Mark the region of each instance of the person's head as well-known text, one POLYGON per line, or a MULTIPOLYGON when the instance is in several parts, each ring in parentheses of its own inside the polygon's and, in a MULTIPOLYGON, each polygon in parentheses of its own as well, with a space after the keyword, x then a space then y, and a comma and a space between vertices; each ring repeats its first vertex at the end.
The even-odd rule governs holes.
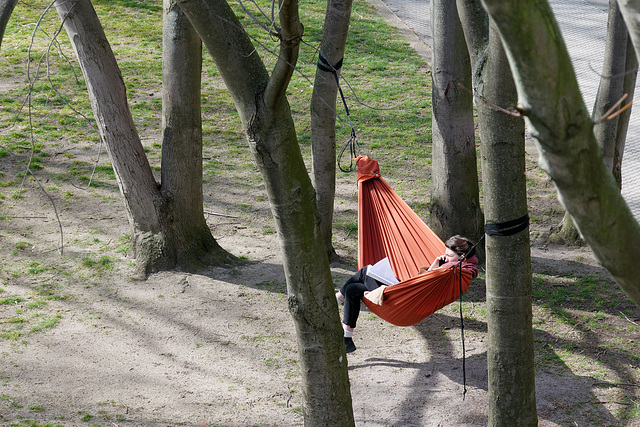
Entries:
POLYGON ((476 250, 473 243, 468 239, 459 235, 456 235, 449 238, 445 243, 447 250, 445 253, 447 256, 447 262, 454 262, 464 255, 465 255, 469 258, 476 254, 476 250), (449 260, 450 256, 456 259, 449 260), (455 253, 455 257, 453 256, 455 253))

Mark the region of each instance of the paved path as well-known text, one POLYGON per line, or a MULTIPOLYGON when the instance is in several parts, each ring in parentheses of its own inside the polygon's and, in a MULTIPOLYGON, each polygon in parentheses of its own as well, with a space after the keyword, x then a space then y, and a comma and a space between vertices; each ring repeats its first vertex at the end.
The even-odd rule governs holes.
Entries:
MULTIPOLYGON (((599 82, 599 74, 602 68, 607 22, 608 0, 550 0, 550 4, 554 12, 570 54, 586 106, 591 109, 594 104, 599 82)), ((385 16, 388 22, 396 25, 405 35, 410 43, 427 62, 431 63, 432 38, 430 28, 430 0, 371 0, 381 14, 385 16)), ((634 106, 627 136, 622 168, 623 180, 623 194, 630 208, 636 217, 640 217, 640 106, 634 106)), ((636 86, 636 95, 640 97, 640 88, 636 86)))

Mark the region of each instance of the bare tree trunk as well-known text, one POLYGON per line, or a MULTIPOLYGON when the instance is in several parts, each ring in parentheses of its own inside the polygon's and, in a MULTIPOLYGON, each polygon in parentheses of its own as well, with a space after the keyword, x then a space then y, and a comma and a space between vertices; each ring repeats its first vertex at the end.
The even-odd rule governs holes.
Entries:
POLYGON ((208 265, 223 263, 232 259, 231 255, 222 249, 214 239, 206 223, 203 206, 202 165, 201 80, 202 58, 202 43, 197 33, 174 0, 164 0, 163 37, 163 101, 161 185, 161 192, 170 216, 179 219, 172 222, 172 238, 167 241, 180 267, 187 270, 196 270, 208 265))
MULTIPOLYGON (((180 228, 182 207, 166 201, 162 192, 171 197, 171 187, 161 190, 153 175, 135 126, 128 106, 125 86, 115 58, 91 2, 87 0, 76 0, 56 3, 56 8, 63 21, 83 72, 100 135, 107 147, 132 229, 133 239, 132 247, 135 254, 137 267, 140 274, 180 267, 188 269, 201 265, 205 258, 209 261, 213 258, 222 263, 231 261, 232 257, 220 248, 211 246, 199 248, 207 252, 207 257, 203 257, 201 251, 196 262, 184 254, 193 255, 193 243, 188 241, 195 236, 183 234, 180 228)), ((200 233, 210 236, 210 231, 204 227, 199 228, 200 233)), ((179 175, 181 170, 170 171, 179 175)))
POLYGON ((244 126, 250 148, 264 178, 282 250, 287 283, 289 308, 296 326, 303 384, 305 425, 314 426, 333 426, 354 425, 349 386, 346 356, 328 261, 319 227, 315 192, 303 161, 285 92, 296 62, 302 29, 297 14, 297 1, 285 1, 280 4, 280 28, 281 49, 273 71, 269 77, 264 65, 228 4, 220 0, 179 0, 178 3, 196 29, 214 60, 231 94, 244 126))
MULTIPOLYGON (((604 115, 624 94, 624 77, 626 62, 627 41, 628 33, 618 7, 616 0, 610 0, 604 62, 600 82, 591 119, 596 120, 604 115)), ((604 160, 609 169, 613 171, 617 136, 618 118, 616 117, 610 120, 606 120, 594 126, 594 134, 602 150, 604 160)), ((625 104, 629 103, 631 97, 625 104)))
POLYGON ((469 56, 454 1, 434 0, 432 6, 433 57, 432 76, 433 141, 432 150, 432 190, 430 206, 430 226, 442 240, 459 233, 475 240, 482 235, 482 214, 480 209, 472 95, 468 92, 471 87, 471 70, 469 56), (458 83, 463 84, 466 90, 459 87, 458 83))
MULTIPOLYGON (((512 236, 486 236, 486 266, 488 343, 487 350, 489 385, 489 426, 537 426, 531 296, 532 275, 531 270, 529 231, 528 227, 512 236)), ((488 224, 498 224, 521 218, 527 214, 526 184, 525 175, 524 122, 484 105, 478 105, 482 148, 482 162, 485 215, 488 224)), ((514 105, 516 98, 516 90, 509 72, 508 64, 498 36, 491 29, 489 57, 483 73, 480 95, 495 105, 514 105)))
POLYGON ((163 204, 162 198, 143 149, 127 103, 125 86, 118 66, 90 1, 86 0, 56 3, 56 7, 71 41, 84 75, 101 138, 105 141, 125 204, 130 224, 132 224, 136 243, 158 239, 160 231, 160 210, 163 204))
POLYGON ((16 5, 19 0, 0 0, 0 49, 1 47, 4 34, 7 24, 16 5))
POLYGON ((316 70, 313 93, 310 106, 311 114, 312 160, 312 178, 316 193, 317 204, 320 217, 320 227, 329 261, 337 257, 332 241, 336 175, 336 100, 338 89, 335 76, 339 73, 338 63, 342 62, 345 48, 350 19, 352 0, 334 0, 327 2, 327 6, 323 36, 319 51, 319 55, 327 61, 329 65, 324 64, 316 70), (336 70, 326 72, 327 68, 336 70))
POLYGON ((640 249, 640 228, 621 195, 615 179, 607 167, 593 133, 593 123, 583 102, 572 66, 557 25, 548 4, 537 0, 510 1, 500 0, 483 0, 484 5, 500 32, 518 88, 519 110, 527 119, 541 155, 540 163, 556 184, 562 202, 601 264, 610 271, 618 283, 636 304, 640 306, 640 269, 636 255, 640 249))
MULTIPOLYGON (((620 188, 622 188, 622 162, 628 128, 632 110, 631 105, 627 109, 618 116, 618 130, 615 144, 613 164, 613 174, 620 188)), ((627 48, 625 57, 626 63, 624 68, 625 72, 623 91, 627 96, 628 102, 624 102, 621 108, 624 108, 634 98, 639 64, 630 38, 627 32, 627 40, 626 44, 627 48)))
MULTIPOLYGON (((487 231, 486 251, 488 326, 487 358, 489 379, 489 426, 537 426, 531 296, 531 284, 532 280, 528 223, 523 219, 520 231, 511 234, 506 229, 501 235, 487 231)), ((494 28, 489 27, 487 17, 478 0, 458 0, 459 13, 472 60, 474 84, 480 136, 485 217, 488 224, 501 224, 524 218, 528 212, 526 192, 524 128, 523 120, 503 113, 486 103, 501 106, 515 105, 517 94, 500 39, 494 28)))

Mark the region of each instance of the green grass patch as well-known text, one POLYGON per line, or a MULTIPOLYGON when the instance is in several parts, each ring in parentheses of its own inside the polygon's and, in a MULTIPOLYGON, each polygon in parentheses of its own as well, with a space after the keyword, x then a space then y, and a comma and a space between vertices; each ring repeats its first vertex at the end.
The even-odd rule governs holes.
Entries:
POLYGON ((22 302, 24 302, 24 298, 15 296, 11 297, 9 297, 0 299, 0 305, 13 305, 18 304, 22 302))
POLYGON ((112 269, 114 267, 114 263, 112 259, 108 256, 102 256, 97 259, 93 257, 89 256, 84 256, 86 257, 82 257, 82 266, 92 269, 99 270, 99 271, 112 269))
POLYGON ((53 316, 47 316, 41 319, 37 325, 31 327, 30 332, 39 332, 44 330, 51 329, 58 325, 62 316, 61 314, 57 314, 53 316))

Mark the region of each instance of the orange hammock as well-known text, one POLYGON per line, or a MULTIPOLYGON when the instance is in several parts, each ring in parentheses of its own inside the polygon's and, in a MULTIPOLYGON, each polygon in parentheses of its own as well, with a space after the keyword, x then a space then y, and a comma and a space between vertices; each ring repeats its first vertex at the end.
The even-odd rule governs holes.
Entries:
POLYGON ((378 162, 366 156, 359 156, 357 160, 358 174, 358 268, 375 263, 385 257, 389 258, 394 273, 400 282, 384 289, 382 306, 378 305, 365 298, 363 300, 369 310, 388 322, 398 326, 411 326, 421 321, 441 308, 458 299, 469 287, 472 278, 470 272, 458 268, 440 269, 418 275, 419 267, 429 267, 434 260, 445 252, 445 245, 440 239, 393 190, 381 177, 378 162))

